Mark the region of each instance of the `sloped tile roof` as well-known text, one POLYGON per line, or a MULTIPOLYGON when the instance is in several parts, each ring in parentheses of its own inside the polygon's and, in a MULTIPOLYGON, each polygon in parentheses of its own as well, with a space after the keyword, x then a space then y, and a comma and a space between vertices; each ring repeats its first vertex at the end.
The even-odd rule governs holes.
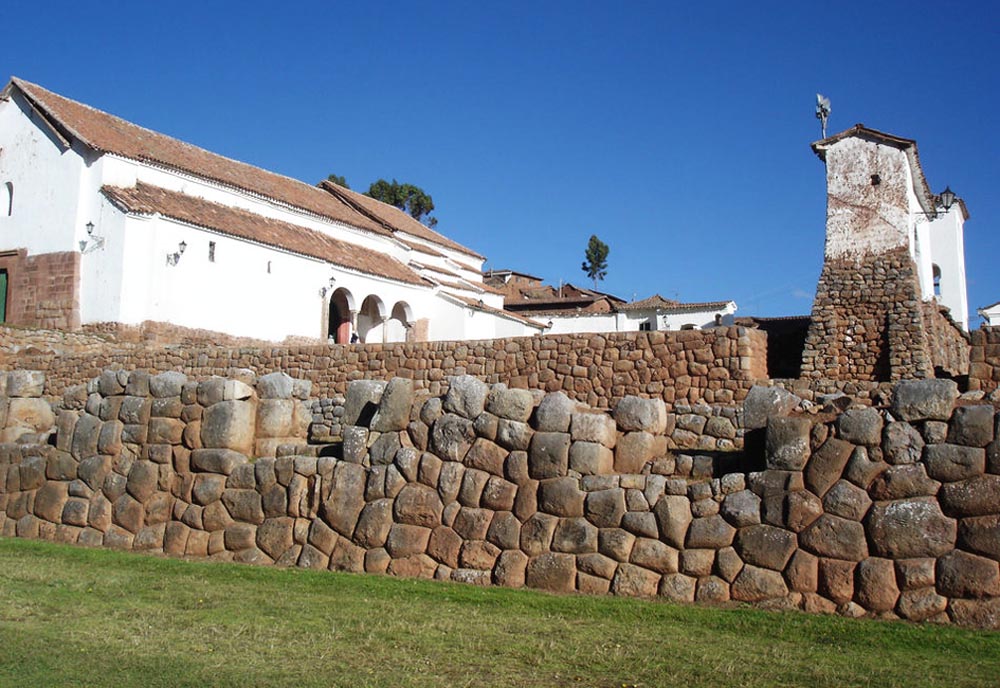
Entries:
POLYGON ((47 90, 40 86, 15 77, 10 80, 30 102, 64 136, 75 139, 95 150, 179 170, 288 205, 305 210, 316 215, 383 235, 392 235, 399 231, 480 258, 478 254, 431 230, 397 209, 372 199, 352 204, 344 201, 340 196, 312 185, 216 154, 157 132, 145 128, 47 90), (361 212, 355 205, 364 207, 370 212, 361 212))
POLYGON ((487 305, 481 301, 452 293, 446 293, 447 296, 463 303, 472 309, 491 314, 505 317, 518 322, 540 329, 547 328, 544 324, 510 311, 498 309, 487 305))
POLYGON ((183 222, 207 228, 220 233, 284 249, 364 273, 411 284, 426 286, 428 282, 394 258, 370 249, 338 240, 320 232, 265 217, 254 213, 139 182, 135 187, 127 188, 105 186, 101 190, 111 201, 127 212, 137 214, 159 214, 183 222))
POLYGON ((619 310, 628 311, 656 309, 660 311, 676 313, 709 311, 722 310, 734 302, 730 301, 701 302, 683 303, 663 298, 656 295, 642 301, 630 303, 619 307, 619 310))

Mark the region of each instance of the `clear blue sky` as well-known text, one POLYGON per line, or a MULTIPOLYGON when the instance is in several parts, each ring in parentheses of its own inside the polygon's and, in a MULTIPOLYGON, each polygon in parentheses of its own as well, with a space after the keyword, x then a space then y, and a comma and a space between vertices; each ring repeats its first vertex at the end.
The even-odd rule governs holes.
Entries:
POLYGON ((418 184, 434 196, 440 231, 488 257, 487 268, 513 268, 546 278, 588 284, 580 267, 588 237, 594 233, 611 246, 608 275, 601 288, 626 298, 662 295, 687 301, 736 299, 742 315, 808 314, 822 261, 825 214, 825 170, 808 146, 821 134, 813 110, 817 90, 833 100, 829 134, 859 123, 916 140, 932 191, 949 186, 966 200, 972 217, 965 227, 971 322, 978 324, 975 308, 1000 300, 1000 150, 998 146, 1000 3, 898 2, 894 3, 444 2, 259 3, 12 2, 1 12, 0 69, 117 115, 222 154, 313 183, 335 172, 361 191, 380 176, 418 184))

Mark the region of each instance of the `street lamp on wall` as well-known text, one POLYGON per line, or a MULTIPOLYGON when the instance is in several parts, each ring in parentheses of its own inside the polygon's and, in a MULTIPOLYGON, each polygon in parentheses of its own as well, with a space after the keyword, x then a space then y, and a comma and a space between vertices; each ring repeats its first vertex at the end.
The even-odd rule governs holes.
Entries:
POLYGON ((172 253, 168 253, 166 259, 167 266, 176 266, 186 249, 187 245, 183 240, 178 245, 178 250, 172 253))
POLYGON ((105 242, 104 238, 100 236, 94 235, 94 231, 95 227, 94 223, 89 221, 85 226, 87 234, 87 239, 81 240, 79 242, 80 254, 88 254, 103 247, 105 242))

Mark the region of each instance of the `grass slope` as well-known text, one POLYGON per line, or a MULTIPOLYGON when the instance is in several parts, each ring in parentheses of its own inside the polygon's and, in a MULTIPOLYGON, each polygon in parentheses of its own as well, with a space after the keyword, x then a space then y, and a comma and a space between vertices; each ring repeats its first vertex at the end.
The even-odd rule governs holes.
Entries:
POLYGON ((607 597, 562 596, 381 577, 183 561, 13 539, 0 539, 0 686, 16 686, 634 686, 973 686, 996 685, 1000 678, 1000 633, 737 609, 713 609, 607 597))

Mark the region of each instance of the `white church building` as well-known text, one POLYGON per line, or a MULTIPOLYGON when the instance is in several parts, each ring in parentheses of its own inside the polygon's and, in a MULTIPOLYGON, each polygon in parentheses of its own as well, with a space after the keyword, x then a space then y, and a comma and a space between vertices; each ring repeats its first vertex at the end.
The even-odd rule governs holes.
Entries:
POLYGON ((503 309, 503 294, 482 282, 483 256, 428 228, 400 210, 326 181, 316 186, 239 162, 138 126, 14 77, 0 95, 0 322, 39 327, 98 329, 107 322, 129 325, 155 323, 273 341, 289 338, 332 339, 340 343, 483 339, 544 333, 545 324, 503 309))

